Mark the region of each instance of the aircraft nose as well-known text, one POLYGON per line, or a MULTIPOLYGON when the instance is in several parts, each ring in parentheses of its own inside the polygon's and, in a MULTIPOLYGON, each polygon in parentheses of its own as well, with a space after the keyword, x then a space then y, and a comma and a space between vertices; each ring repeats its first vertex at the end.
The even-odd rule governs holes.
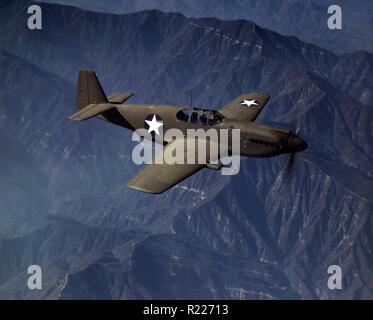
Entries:
POLYGON ((293 137, 292 142, 292 148, 295 152, 299 152, 305 150, 307 147, 308 146, 306 142, 300 138, 296 136, 297 137, 293 137))

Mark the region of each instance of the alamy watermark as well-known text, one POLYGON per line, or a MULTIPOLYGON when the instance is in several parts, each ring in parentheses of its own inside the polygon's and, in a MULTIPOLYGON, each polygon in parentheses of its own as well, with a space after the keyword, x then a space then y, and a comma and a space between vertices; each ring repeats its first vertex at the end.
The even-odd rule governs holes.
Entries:
POLYGON ((132 159, 135 164, 165 164, 169 165, 178 164, 195 164, 212 165, 221 169, 222 175, 234 175, 238 173, 240 168, 240 129, 222 129, 218 130, 211 128, 207 130, 201 129, 187 129, 185 134, 182 130, 174 128, 166 130, 163 134, 162 128, 157 128, 156 135, 150 135, 153 130, 139 129, 134 131, 132 135, 132 140, 139 143, 133 148, 132 155, 132 159), (169 142, 166 146, 162 145, 164 141, 169 142), (155 143, 158 143, 158 148, 155 148, 155 143))
POLYGON ((27 281, 27 287, 31 290, 41 290, 42 288, 42 270, 40 266, 38 265, 30 265, 27 270, 27 273, 30 274, 27 281))
POLYGON ((327 25, 330 30, 338 30, 342 29, 342 10, 340 6, 338 5, 330 5, 328 8, 327 12, 331 15, 328 19, 327 21, 327 25))
POLYGON ((340 289, 338 290, 342 289, 342 270, 340 266, 336 265, 331 265, 330 267, 329 265, 327 272, 332 275, 330 276, 329 276, 327 284, 329 289, 331 290, 340 289))
POLYGON ((42 30, 42 10, 40 6, 38 5, 30 5, 27 10, 27 12, 29 15, 28 19, 27 20, 27 25, 30 30, 42 30))

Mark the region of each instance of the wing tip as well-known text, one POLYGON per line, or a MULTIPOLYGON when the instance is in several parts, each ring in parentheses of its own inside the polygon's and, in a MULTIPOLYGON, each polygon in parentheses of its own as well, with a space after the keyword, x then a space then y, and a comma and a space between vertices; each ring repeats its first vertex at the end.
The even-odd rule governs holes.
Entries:
POLYGON ((135 190, 150 194, 160 194, 166 191, 168 189, 161 190, 157 190, 146 187, 147 186, 137 185, 137 184, 130 181, 127 183, 127 187, 128 187, 135 190))

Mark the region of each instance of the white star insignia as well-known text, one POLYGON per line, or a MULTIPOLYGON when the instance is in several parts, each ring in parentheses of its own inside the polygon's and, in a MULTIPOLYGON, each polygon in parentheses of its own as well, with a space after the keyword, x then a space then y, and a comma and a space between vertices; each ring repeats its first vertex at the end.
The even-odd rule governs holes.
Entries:
POLYGON ((159 134, 159 129, 162 125, 163 127, 163 122, 158 122, 156 118, 156 116, 154 113, 152 120, 145 120, 145 121, 149 126, 148 133, 151 133, 153 130, 158 136, 159 134))
POLYGON ((247 105, 245 106, 250 107, 254 105, 254 106, 258 105, 258 101, 257 103, 256 100, 247 100, 245 99, 241 102, 239 103, 242 105, 247 105))

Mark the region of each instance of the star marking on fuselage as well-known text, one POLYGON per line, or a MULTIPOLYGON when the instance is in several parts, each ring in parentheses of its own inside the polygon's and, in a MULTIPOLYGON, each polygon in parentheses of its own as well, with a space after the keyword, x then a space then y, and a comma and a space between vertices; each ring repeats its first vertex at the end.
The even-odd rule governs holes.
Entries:
POLYGON ((242 105, 247 105, 245 106, 250 107, 254 105, 254 106, 258 105, 258 102, 255 100, 247 100, 245 99, 239 103, 242 105))
POLYGON ((150 133, 154 131, 158 136, 159 134, 159 129, 162 125, 163 127, 163 122, 161 121, 158 122, 156 118, 156 116, 154 113, 152 120, 145 120, 145 121, 149 126, 148 133, 150 133))

